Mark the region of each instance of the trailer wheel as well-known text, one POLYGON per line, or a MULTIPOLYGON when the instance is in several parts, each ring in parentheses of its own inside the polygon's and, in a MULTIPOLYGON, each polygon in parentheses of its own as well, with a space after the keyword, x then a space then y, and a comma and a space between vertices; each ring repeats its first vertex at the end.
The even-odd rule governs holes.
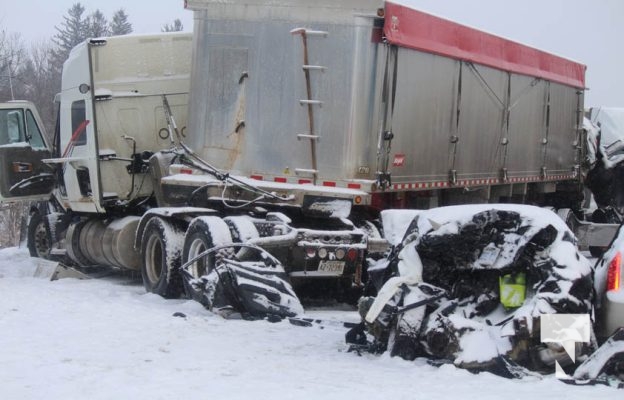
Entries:
POLYGON ((175 226, 158 217, 154 217, 147 224, 144 231, 141 242, 141 273, 144 286, 147 291, 153 293, 160 295, 166 298, 176 298, 180 296, 182 292, 182 285, 180 272, 181 258, 180 249, 176 244, 181 242, 183 235, 175 226))
POLYGON ((31 215, 28 226, 27 246, 31 257, 34 257, 46 259, 50 259, 50 253, 52 246, 50 233, 46 222, 46 218, 39 213, 36 212, 31 215))

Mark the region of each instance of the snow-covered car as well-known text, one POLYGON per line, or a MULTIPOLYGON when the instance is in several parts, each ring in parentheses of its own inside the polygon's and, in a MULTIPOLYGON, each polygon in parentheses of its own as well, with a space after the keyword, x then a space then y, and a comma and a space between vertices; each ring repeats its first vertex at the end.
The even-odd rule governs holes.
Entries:
POLYGON ((624 287, 622 287, 622 280, 624 249, 624 224, 619 229, 611 245, 601 258, 596 262, 594 285, 597 296, 596 302, 597 314, 596 333, 599 339, 605 339, 614 333, 617 328, 624 327, 624 287))
MULTIPOLYGON (((359 307, 369 335, 375 338, 368 346, 375 351, 387 351, 407 359, 422 357, 447 362, 475 371, 486 370, 506 376, 518 376, 529 370, 554 373, 556 359, 563 366, 573 364, 560 344, 542 343, 540 339, 540 317, 544 314, 594 314, 593 265, 578 251, 574 236, 562 220, 549 210, 530 206, 485 204, 479 205, 444 207, 423 211, 383 211, 382 218, 386 237, 394 247, 389 256, 369 269, 370 277, 378 284, 379 290, 375 298, 361 298, 359 307)), ((591 340, 587 343, 577 343, 576 360, 584 360, 596 349, 596 342, 591 340)), ((359 343, 364 344, 360 334, 359 343)))

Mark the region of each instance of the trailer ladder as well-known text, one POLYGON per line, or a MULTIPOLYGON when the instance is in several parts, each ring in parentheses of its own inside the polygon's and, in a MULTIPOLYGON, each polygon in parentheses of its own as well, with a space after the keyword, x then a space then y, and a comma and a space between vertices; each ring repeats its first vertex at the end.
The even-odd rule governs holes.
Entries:
POLYGON ((321 138, 316 134, 314 122, 314 111, 315 107, 322 107, 323 101, 313 98, 311 80, 311 72, 323 72, 328 68, 320 65, 311 65, 309 62, 308 37, 312 36, 326 38, 329 32, 324 31, 320 31, 303 28, 296 28, 290 32, 294 35, 301 35, 303 44, 303 62, 302 69, 304 73, 306 88, 306 94, 307 98, 298 100, 301 106, 307 106, 308 128, 308 132, 297 135, 298 140, 308 140, 310 146, 311 158, 311 168, 295 168, 296 174, 309 174, 313 176, 314 185, 318 176, 318 168, 316 142, 321 138))

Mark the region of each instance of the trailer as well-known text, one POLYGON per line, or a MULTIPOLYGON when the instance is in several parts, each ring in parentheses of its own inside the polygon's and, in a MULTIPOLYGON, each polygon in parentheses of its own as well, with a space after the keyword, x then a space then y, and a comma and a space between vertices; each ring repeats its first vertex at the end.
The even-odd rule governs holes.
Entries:
POLYGON ((585 65, 547 53, 390 2, 374 1, 323 1, 312 4, 304 1, 277 1, 268 6, 259 1, 190 1, 186 5, 195 12, 196 29, 192 82, 203 89, 191 93, 190 124, 192 132, 205 132, 192 138, 193 149, 252 179, 359 189, 371 195, 355 206, 419 208, 458 203, 509 200, 522 201, 567 202, 569 192, 578 193, 580 160, 585 65), (234 116, 245 105, 245 131, 231 135, 240 121, 234 116), (222 97, 204 97, 214 92, 230 94, 222 97))
MULTIPOLYGON (((29 132, 18 144, 36 154, 38 159, 8 159, 16 145, 8 143, 0 147, 5 164, 0 193, 3 201, 40 198, 48 200, 32 210, 29 239, 32 255, 62 258, 83 267, 103 264, 141 271, 146 290, 171 298, 183 292, 181 265, 197 280, 214 266, 198 260, 208 250, 233 244, 259 247, 283 264, 288 280, 296 286, 312 281, 322 287, 359 288, 366 279, 367 257, 384 252, 387 246, 377 221, 380 210, 391 208, 429 208, 444 205, 491 202, 512 202, 576 208, 582 199, 581 167, 586 145, 582 123, 585 65, 387 1, 375 0, 308 1, 298 0, 187 0, 184 5, 195 14, 194 34, 166 34, 90 39, 73 50, 64 66, 58 128, 54 145, 40 151, 29 132)), ((13 107, 37 115, 31 103, 13 107)))

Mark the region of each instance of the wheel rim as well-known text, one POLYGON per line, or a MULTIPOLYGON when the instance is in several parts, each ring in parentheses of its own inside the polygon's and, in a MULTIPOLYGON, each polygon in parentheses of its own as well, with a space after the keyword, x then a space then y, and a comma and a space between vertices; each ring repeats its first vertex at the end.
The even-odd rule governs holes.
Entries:
MULTIPOLYGON (((206 258, 208 257, 203 257, 190 265, 188 270, 194 278, 198 278, 202 276, 208 272, 206 258)), ((207 248, 203 240, 198 238, 192 241, 189 247, 189 251, 188 258, 189 260, 193 258, 207 250, 207 248)))
POLYGON ((146 256, 145 254, 146 270, 147 276, 150 282, 155 283, 160 279, 164 268, 164 259, 163 242, 157 235, 153 235, 149 237, 146 247, 146 256))
POLYGON ((47 231, 45 225, 42 220, 36 227, 34 234, 34 243, 37 254, 40 258, 48 258, 50 251, 50 244, 47 231))

